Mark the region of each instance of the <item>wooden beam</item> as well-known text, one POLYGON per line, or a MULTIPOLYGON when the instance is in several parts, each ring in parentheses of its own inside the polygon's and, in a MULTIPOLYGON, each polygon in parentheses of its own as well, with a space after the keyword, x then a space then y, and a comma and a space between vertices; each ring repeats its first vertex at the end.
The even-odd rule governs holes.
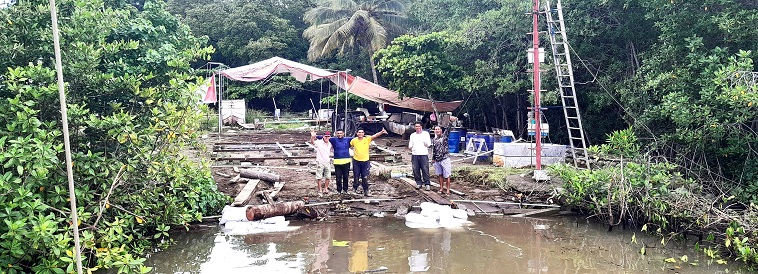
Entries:
POLYGON ((279 146, 279 147, 288 157, 292 157, 293 155, 289 152, 278 142, 276 142, 277 146, 279 146))
POLYGON ((233 201, 232 206, 237 206, 244 205, 249 199, 260 181, 261 180, 255 179, 253 180, 249 180, 245 186, 235 198, 234 203, 233 201))

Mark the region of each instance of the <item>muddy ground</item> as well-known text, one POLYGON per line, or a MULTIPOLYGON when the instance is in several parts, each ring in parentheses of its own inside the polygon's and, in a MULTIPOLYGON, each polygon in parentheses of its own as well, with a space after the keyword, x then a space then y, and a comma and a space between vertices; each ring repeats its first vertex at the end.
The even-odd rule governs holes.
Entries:
MULTIPOLYGON (((240 169, 252 168, 277 174, 285 184, 274 198, 275 202, 303 201, 307 204, 330 204, 311 206, 320 217, 341 216, 369 216, 382 212, 393 213, 397 211, 404 212, 426 201, 467 200, 521 203, 551 204, 554 191, 561 183, 556 181, 534 182, 528 169, 520 170, 510 169, 504 183, 489 182, 488 174, 503 167, 494 167, 490 162, 478 160, 474 165, 473 159, 457 154, 450 155, 453 163, 452 189, 463 193, 446 195, 430 194, 440 189, 433 186, 431 191, 418 190, 409 182, 390 177, 391 171, 411 174, 410 163, 410 152, 407 148, 407 141, 398 136, 382 136, 374 141, 377 145, 398 153, 393 156, 380 157, 373 161, 388 168, 372 167, 369 185, 372 197, 353 194, 337 194, 333 174, 329 186, 330 194, 321 196, 317 194, 315 176, 311 169, 315 166, 315 151, 305 144, 310 138, 308 130, 279 132, 259 131, 231 131, 226 133, 205 135, 199 141, 206 146, 195 152, 211 161, 213 176, 221 192, 232 197, 237 196, 246 184, 235 182, 240 169), (277 142, 285 148, 286 152, 277 146, 277 142)), ((481 203, 475 205, 464 203, 452 203, 454 207, 461 204, 468 205, 471 214, 508 214, 509 209, 520 208, 520 205, 481 203)), ((261 194, 246 200, 244 204, 255 205, 267 203, 261 194)), ((273 183, 261 181, 254 192, 273 189, 273 183)), ((387 151, 372 148, 371 155, 390 155, 387 151)), ((438 182, 430 166, 431 182, 438 182)), ((352 188, 352 179, 349 184, 352 188)))

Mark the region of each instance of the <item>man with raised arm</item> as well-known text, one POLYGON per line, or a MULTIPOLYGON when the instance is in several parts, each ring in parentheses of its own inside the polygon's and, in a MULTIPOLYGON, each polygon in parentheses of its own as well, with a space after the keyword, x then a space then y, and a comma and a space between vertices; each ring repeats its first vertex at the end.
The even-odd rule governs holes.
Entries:
POLYGON ((432 160, 435 172, 438 177, 439 184, 440 186, 439 193, 449 195, 450 193, 450 180, 452 168, 449 156, 448 137, 444 135, 441 126, 434 126, 434 132, 435 136, 432 142, 432 160))
POLYGON ((388 132, 384 129, 369 137, 365 137, 365 132, 361 127, 357 131, 357 136, 350 141, 350 145, 354 148, 353 165, 353 173, 354 177, 353 188, 354 193, 358 193, 358 188, 359 178, 362 182, 361 185, 363 189, 363 196, 370 196, 368 185, 368 180, 370 164, 369 157, 370 159, 369 148, 371 141, 388 132))
POLYGON ((314 145, 316 152, 316 160, 317 164, 316 171, 316 178, 318 195, 328 194, 328 189, 331 173, 331 166, 330 155, 333 147, 330 141, 330 132, 326 131, 321 139, 322 140, 317 140, 316 132, 311 129, 311 138, 310 142, 314 145))

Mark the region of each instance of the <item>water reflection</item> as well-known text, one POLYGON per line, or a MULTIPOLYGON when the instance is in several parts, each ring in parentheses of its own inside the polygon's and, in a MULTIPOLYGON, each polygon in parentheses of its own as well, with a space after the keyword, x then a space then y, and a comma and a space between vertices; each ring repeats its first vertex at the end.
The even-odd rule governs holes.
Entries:
MULTIPOLYGON (((177 245, 150 258, 147 264, 155 267, 155 273, 367 273, 375 272, 392 273, 656 273, 666 272, 715 273, 730 268, 729 273, 740 273, 736 265, 722 266, 708 263, 708 259, 691 250, 691 244, 671 244, 667 247, 649 248, 647 257, 639 254, 640 244, 630 244, 632 232, 626 231, 607 232, 604 227, 587 222, 568 219, 473 218, 475 225, 457 230, 437 229, 413 229, 405 227, 403 220, 379 219, 348 220, 332 223, 300 222, 301 228, 292 232, 235 236, 224 235, 218 230, 177 235, 177 245), (698 260, 699 266, 693 266, 686 263, 672 264, 663 262, 664 258, 688 255, 691 262, 698 260)), ((637 233, 637 241, 653 245, 661 240, 637 233)))

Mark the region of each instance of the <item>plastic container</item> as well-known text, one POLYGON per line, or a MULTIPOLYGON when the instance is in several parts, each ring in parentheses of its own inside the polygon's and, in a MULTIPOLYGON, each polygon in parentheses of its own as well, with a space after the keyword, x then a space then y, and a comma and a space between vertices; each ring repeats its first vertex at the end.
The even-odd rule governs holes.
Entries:
POLYGON ((448 140, 449 153, 458 153, 459 151, 460 140, 461 136, 461 132, 457 129, 456 128, 452 128, 449 133, 448 140))
POLYGON ((514 135, 512 131, 508 130, 504 130, 503 133, 503 134, 500 138, 500 142, 505 143, 509 143, 513 142, 514 138, 514 135))

